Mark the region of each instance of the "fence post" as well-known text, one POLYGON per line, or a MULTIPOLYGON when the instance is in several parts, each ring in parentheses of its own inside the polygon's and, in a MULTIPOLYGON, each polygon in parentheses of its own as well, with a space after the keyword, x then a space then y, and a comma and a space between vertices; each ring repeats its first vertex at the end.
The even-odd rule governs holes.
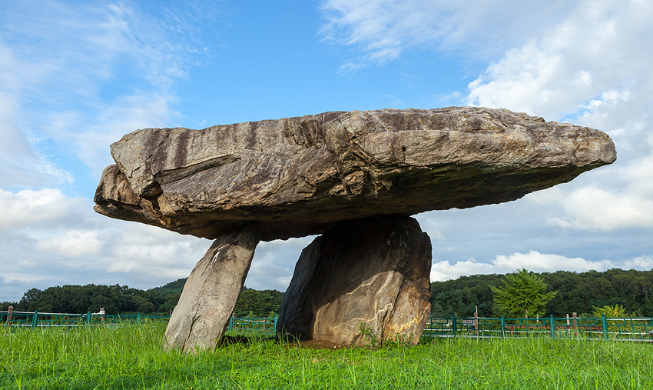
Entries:
POLYGON ((576 312, 572 312, 572 330, 576 330, 577 332, 578 328, 577 318, 577 314, 576 312))
POLYGON ((137 323, 140 323, 140 319, 141 313, 139 312, 137 312, 137 323))
POLYGON ((86 320, 86 324, 89 325, 90 325, 91 315, 91 311, 88 311, 87 313, 86 320))
POLYGON ((33 315, 32 322, 32 328, 35 328, 37 324, 38 313, 38 309, 37 311, 36 309, 33 315))
POLYGON ((456 323, 456 317, 454 313, 453 318, 453 337, 456 337, 457 324, 456 323))
POLYGON ((478 313, 479 312, 475 311, 474 316, 474 322, 475 336, 478 336, 478 313))
POLYGON ((275 315, 274 320, 274 329, 273 329, 276 334, 276 328, 278 319, 278 315, 275 315))
MULTIPOLYGON (((102 316, 101 317, 102 326, 106 325, 105 324, 105 318, 106 317, 102 316)), ((105 313, 105 309, 104 308, 100 308, 100 313, 105 313)))
POLYGON ((605 339, 608 339, 608 331, 606 317, 604 313, 602 313, 602 323, 603 331, 605 339))
POLYGON ((11 326, 12 316, 13 310, 13 306, 9 306, 8 308, 7 325, 7 326, 11 326))
POLYGON ((551 313, 550 318, 550 326, 551 338, 554 339, 555 337, 555 328, 553 316, 551 313))
POLYGON ((500 323, 501 329, 501 337, 503 338, 505 335, 505 319, 503 315, 502 314, 500 323))

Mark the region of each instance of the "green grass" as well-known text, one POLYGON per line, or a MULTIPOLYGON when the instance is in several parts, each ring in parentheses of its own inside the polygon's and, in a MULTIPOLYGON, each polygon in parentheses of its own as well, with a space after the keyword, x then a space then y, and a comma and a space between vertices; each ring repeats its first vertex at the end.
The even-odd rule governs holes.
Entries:
POLYGON ((225 346, 214 353, 203 352, 196 355, 186 355, 176 352, 162 352, 162 340, 165 324, 150 323, 102 328, 98 327, 70 329, 0 330, 0 389, 189 389, 254 388, 340 388, 511 389, 516 388, 535 389, 618 389, 653 388, 653 372, 652 345, 611 341, 559 340, 540 338, 477 340, 470 339, 436 340, 413 347, 396 346, 374 350, 359 348, 332 350, 316 350, 279 344, 272 340, 260 338, 225 346))

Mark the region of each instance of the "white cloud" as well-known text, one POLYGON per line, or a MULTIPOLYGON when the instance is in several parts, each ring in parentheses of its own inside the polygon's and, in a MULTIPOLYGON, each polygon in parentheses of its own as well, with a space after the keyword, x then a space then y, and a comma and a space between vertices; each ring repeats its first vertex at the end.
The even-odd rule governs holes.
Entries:
POLYGON ((76 209, 84 202, 82 199, 66 197, 60 190, 47 188, 38 191, 28 190, 23 190, 16 193, 0 189, 0 222, 0 232, 23 228, 28 226, 37 227, 44 224, 48 226, 59 223, 62 219, 66 219, 73 214, 77 214, 76 209))
MULTIPOLYGON (((0 267, 5 282, 0 287, 0 300, 18 300, 23 292, 32 287, 42 288, 60 284, 126 284, 133 287, 148 288, 161 285, 188 275, 210 246, 210 240, 187 236, 155 227, 129 222, 114 220, 95 214, 89 201, 81 198, 70 198, 57 189, 27 190, 13 192, 0 189, 0 251, 0 267)), ((273 288, 285 290, 289 283, 300 252, 315 237, 306 237, 287 241, 260 242, 246 282, 249 287, 261 289, 273 288)))
POLYGON ((300 256, 301 251, 313 241, 316 236, 308 236, 300 238, 291 238, 287 240, 277 240, 269 242, 262 242, 257 246, 254 258, 251 265, 245 285, 250 288, 259 289, 276 289, 281 291, 285 291, 291 281, 296 263, 300 256))
POLYGON ((633 269, 648 270, 653 269, 653 259, 649 256, 642 256, 632 259, 626 261, 623 267, 625 269, 633 269))
POLYGON ((154 227, 130 222, 116 222, 120 225, 120 229, 111 228, 106 230, 104 234, 104 250, 98 267, 102 269, 113 278, 128 278, 136 281, 140 284, 146 283, 163 284, 179 278, 187 277, 195 265, 203 256, 212 243, 208 240, 184 235, 154 227))
POLYGON ((64 257, 76 258, 83 256, 95 255, 101 252, 103 245, 99 238, 100 231, 71 230, 72 229, 67 231, 61 236, 39 242, 37 248, 42 251, 53 251, 64 257))
POLYGON ((177 100, 171 89, 177 81, 187 77, 186 71, 195 53, 187 33, 194 28, 179 14, 170 14, 168 18, 155 18, 125 3, 72 5, 53 1, 36 2, 14 2, 4 5, 0 20, 0 104, 0 126, 1 140, 6 147, 0 150, 0 168, 7 172, 0 177, 0 186, 42 185, 44 176, 54 176, 69 183, 70 176, 37 150, 39 145, 27 145, 20 135, 26 131, 54 140, 59 148, 76 156, 97 174, 111 162, 108 145, 137 128, 169 125, 179 115, 171 106, 177 100))
POLYGON ((74 147, 75 152, 80 159, 98 175, 108 165, 113 163, 109 151, 109 145, 119 140, 124 135, 137 129, 169 126, 179 115, 170 105, 176 99, 171 95, 163 95, 156 93, 123 96, 108 104, 99 105, 91 118, 86 115, 74 115, 69 112, 54 113, 50 116, 48 132, 58 139, 64 141, 74 147))
POLYGON ((557 120, 566 120, 607 131, 612 137, 618 150, 618 160, 614 165, 591 173, 601 184, 576 182, 562 190, 550 190, 544 195, 533 195, 528 198, 540 202, 562 205, 566 215, 549 216, 549 222, 562 227, 605 231, 623 228, 653 228, 653 127, 653 73, 650 66, 653 60, 649 37, 653 35, 653 2, 604 0, 580 2, 561 24, 552 27, 546 34, 506 53, 501 60, 489 66, 485 74, 469 84, 468 103, 491 107, 503 107, 557 120))
POLYGON ((565 216, 552 216, 548 217, 548 223, 565 228, 578 229, 585 229, 595 231, 610 231, 626 228, 653 228, 653 153, 647 156, 633 161, 629 164, 622 164, 622 168, 614 168, 597 176, 605 186, 601 187, 595 183, 561 189, 557 187, 528 195, 526 199, 541 205, 560 205, 565 212, 565 216))
POLYGON ((595 186, 587 186, 573 190, 570 194, 565 196, 561 201, 567 213, 565 218, 552 218, 549 222, 560 226, 580 229, 601 230, 608 231, 617 229, 634 227, 643 228, 653 228, 653 198, 645 198, 625 192, 610 192, 595 186))
MULTIPOLYGON (((580 272, 591 270, 604 271, 616 267, 614 263, 606 260, 596 261, 589 261, 582 258, 569 258, 561 255, 551 254, 544 254, 532 250, 527 253, 514 253, 507 256, 498 254, 490 263, 479 263, 473 258, 452 264, 448 261, 441 261, 433 264, 430 277, 431 281, 443 281, 457 278, 463 275, 488 274, 502 274, 509 273, 522 268, 535 272, 551 272, 561 270, 580 272)), ((653 264, 653 259, 644 256, 624 262, 626 270, 632 268, 643 270, 649 270, 653 264)))
POLYGON ((568 119, 607 131, 614 136, 620 153, 630 149, 642 151, 639 141, 650 135, 653 79, 649 64, 653 61, 653 53, 648 49, 653 31, 653 2, 603 0, 581 2, 570 12, 562 23, 553 27, 544 35, 506 53, 503 58, 489 66, 484 75, 469 84, 468 103, 488 107, 503 107, 545 117, 551 120, 568 119))
POLYGON ((73 180, 71 174, 59 168, 33 147, 40 141, 37 137, 28 138, 19 126, 17 119, 19 108, 15 101, 9 96, 0 90, 0 186, 38 186, 67 183, 72 184, 73 180))
POLYGON ((153 287, 187 276, 209 247, 209 241, 131 222, 116 221, 94 213, 90 201, 82 198, 69 198, 58 189, 26 190, 13 192, 0 189, 0 267, 6 285, 0 286, 0 300, 17 300, 16 289, 25 286, 42 288, 59 284, 86 284, 90 283, 109 284, 127 284, 134 287, 153 287))
POLYGON ((343 70, 355 70, 369 62, 381 63, 397 58, 404 50, 414 47, 430 47, 442 50, 472 53, 476 56, 496 55, 507 47, 522 44, 524 37, 536 35, 554 23, 560 20, 565 10, 574 5, 576 1, 523 2, 514 0, 489 2, 474 0, 452 2, 441 0, 325 0, 320 7, 327 20, 321 31, 326 40, 335 41, 342 44, 355 46, 363 53, 361 57, 350 60, 343 65, 343 70))

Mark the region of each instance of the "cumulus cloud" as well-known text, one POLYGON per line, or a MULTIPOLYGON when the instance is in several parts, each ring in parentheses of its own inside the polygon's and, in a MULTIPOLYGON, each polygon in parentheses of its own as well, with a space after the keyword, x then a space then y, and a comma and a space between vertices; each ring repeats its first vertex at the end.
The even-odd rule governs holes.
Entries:
POLYGON ((544 35, 508 52, 497 62, 490 65, 484 74, 469 84, 468 104, 495 107, 503 107, 542 116, 547 119, 568 121, 604 130, 614 139, 618 152, 618 162, 591 174, 601 183, 593 182, 573 185, 557 191, 549 190, 546 195, 528 196, 535 201, 563 205, 565 214, 549 216, 549 223, 566 228, 608 231, 623 228, 653 228, 653 187, 651 177, 653 166, 653 118, 650 114, 653 103, 653 74, 650 69, 653 58, 648 37, 653 36, 653 2, 601 0, 579 2, 560 24, 553 27, 544 35))
MULTIPOLYGON (((498 255, 489 263, 479 263, 473 258, 452 264, 448 261, 441 261, 433 264, 430 277, 432 281, 443 281, 457 278, 464 275, 487 274, 501 274, 510 273, 523 268, 535 272, 554 272, 560 270, 582 272, 590 270, 603 271, 617 267, 614 263, 608 260, 594 261, 589 261, 579 257, 571 258, 555 254, 545 254, 535 251, 530 251, 526 253, 515 253, 508 255, 498 255)), ((653 258, 646 256, 642 256, 634 259, 627 260, 621 268, 630 269, 649 270, 653 265, 653 258)))
POLYGON ((57 253, 62 256, 76 258, 82 256, 94 255, 101 252, 103 244, 99 238, 99 231, 75 230, 67 230, 64 235, 47 240, 39 241, 37 248, 42 251, 52 251, 57 253))
POLYGON ((0 289, 0 300, 18 300, 23 292, 32 287, 42 288, 54 285, 99 283, 104 284, 126 284, 136 287, 154 287, 186 276, 211 244, 208 240, 186 236, 154 227, 109 219, 94 213, 88 199, 68 197, 59 190, 46 188, 37 191, 25 190, 14 192, 0 189, 0 254, 0 267, 4 281, 0 289), (24 289, 17 293, 19 287, 24 289))
MULTIPOLYGON (((210 240, 187 236, 151 226, 109 219, 94 213, 90 202, 86 199, 69 197, 57 189, 47 189, 37 190, 25 190, 14 192, 0 189, 0 257, 3 281, 0 285, 0 300, 18 300, 22 294, 30 288, 43 288, 55 285, 70 284, 126 284, 133 287, 148 288, 158 286, 189 275, 194 266, 202 257, 211 244, 210 240)), ((246 283, 249 287, 261 289, 275 288, 284 291, 288 285, 301 250, 311 242, 314 236, 283 241, 263 242, 258 246, 246 283)))
POLYGON ((76 210, 85 201, 78 198, 71 198, 67 197, 58 189, 46 188, 38 191, 30 190, 23 190, 15 193, 10 191, 5 191, 0 188, 0 222, 0 232, 12 229, 18 229, 30 226, 34 227, 43 226, 51 226, 54 224, 59 224, 65 219, 78 214, 76 210))
POLYGON ((610 192, 595 186, 586 186, 574 190, 560 200, 566 211, 566 217, 552 217, 548 222, 559 226, 580 229, 601 230, 608 231, 623 228, 639 227, 648 228, 653 228, 653 198, 646 198, 625 192, 610 192))
POLYGON ((567 119, 608 131, 616 138, 618 147, 639 148, 639 142, 650 135, 651 125, 650 106, 653 101, 650 91, 653 87, 653 77, 649 65, 653 59, 648 39, 653 33, 653 4, 649 2, 604 0, 581 2, 570 12, 562 23, 554 27, 539 39, 533 39, 521 46, 510 50, 497 62, 490 65, 484 74, 469 84, 468 104, 492 107, 503 107, 545 117, 552 120, 567 119))
POLYGON ((247 287, 258 289, 276 289, 281 291, 285 291, 291 281, 295 266, 302 250, 312 242, 315 237, 312 236, 300 238, 291 238, 287 240, 277 240, 270 242, 261 242, 256 249, 254 258, 251 265, 246 282, 247 287))
POLYGON ((572 229, 584 229, 594 231, 611 231, 628 228, 642 228, 649 229, 653 228, 653 182, 651 174, 653 170, 653 152, 645 157, 634 160, 627 164, 607 169, 595 175, 599 180, 601 184, 594 182, 578 186, 570 186, 563 189, 558 187, 527 195, 526 199, 536 204, 549 206, 558 205, 564 211, 564 215, 549 215, 547 222, 552 225, 572 229))
POLYGON ((130 223, 119 231, 112 231, 110 236, 111 248, 107 250, 104 256, 106 260, 103 265, 107 273, 127 274, 139 278, 143 281, 172 280, 188 276, 195 264, 199 261, 210 246, 209 240, 186 236, 165 230, 149 226, 130 223))

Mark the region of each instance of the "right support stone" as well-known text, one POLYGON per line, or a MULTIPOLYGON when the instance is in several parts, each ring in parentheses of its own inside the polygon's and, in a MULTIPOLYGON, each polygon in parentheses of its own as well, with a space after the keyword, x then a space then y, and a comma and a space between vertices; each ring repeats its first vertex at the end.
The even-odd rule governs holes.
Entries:
POLYGON ((422 232, 416 219, 401 215, 390 215, 345 222, 317 237, 302 253, 295 268, 293 278, 285 294, 277 326, 277 331, 304 340, 320 340, 343 345, 362 344, 370 342, 370 336, 379 341, 396 339, 398 335, 414 344, 418 342, 430 313, 430 294, 431 244, 428 235, 422 232))

